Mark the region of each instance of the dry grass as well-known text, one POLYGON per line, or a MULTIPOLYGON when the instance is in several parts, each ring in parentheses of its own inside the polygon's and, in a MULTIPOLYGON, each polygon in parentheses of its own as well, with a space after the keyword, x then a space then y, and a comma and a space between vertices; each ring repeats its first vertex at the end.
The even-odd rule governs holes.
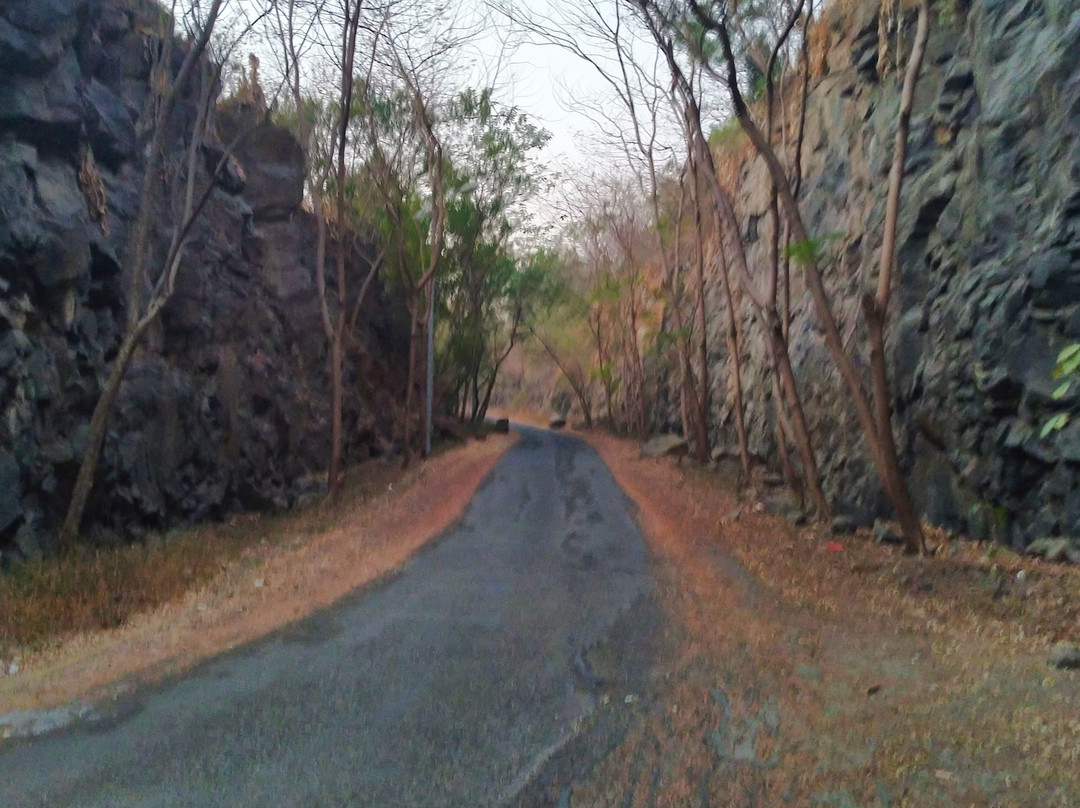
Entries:
POLYGON ((465 444, 403 471, 394 464, 369 463, 352 472, 339 506, 323 505, 278 517, 245 517, 223 526, 198 530, 158 545, 70 557, 25 570, 19 577, 1 581, 0 612, 6 631, 31 641, 9 646, 6 653, 22 663, 19 676, 0 677, 0 712, 56 706, 77 697, 108 697, 115 683, 133 676, 145 681, 181 671, 204 658, 255 639, 319 609, 400 566, 422 546, 460 518, 481 481, 516 438, 513 434, 465 444))
POLYGON ((828 26, 838 28, 860 8, 871 3, 877 4, 880 0, 830 0, 824 7, 818 18, 819 22, 828 26))
POLYGON ((812 80, 817 80, 825 75, 828 56, 832 35, 832 28, 825 20, 819 19, 814 21, 809 31, 809 44, 808 51, 811 75, 812 80))
POLYGON ((136 614, 152 610, 206 583, 250 548, 279 542, 290 536, 319 533, 361 508, 373 497, 407 474, 397 464, 371 461, 349 471, 339 503, 323 502, 283 515, 248 514, 235 517, 223 524, 199 526, 167 539, 156 537, 144 544, 107 548, 78 546, 60 556, 26 564, 0 579, 0 660, 17 649, 34 649, 69 634, 119 627, 136 614))

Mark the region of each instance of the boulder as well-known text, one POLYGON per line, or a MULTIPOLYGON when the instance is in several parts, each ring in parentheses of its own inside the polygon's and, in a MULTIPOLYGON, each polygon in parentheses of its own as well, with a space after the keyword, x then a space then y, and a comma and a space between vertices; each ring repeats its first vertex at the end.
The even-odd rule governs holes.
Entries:
POLYGON ((1054 645, 1048 657, 1048 663, 1055 668, 1064 669, 1080 669, 1080 646, 1073 642, 1061 641, 1054 645))
POLYGON ((70 41, 76 33, 80 17, 90 0, 7 0, 0 12, 8 21, 30 33, 42 35, 63 35, 70 41))
POLYGON ((468 432, 464 426, 455 418, 443 416, 435 416, 433 420, 433 424, 438 433, 440 438, 458 441, 465 441, 468 437, 468 432))
POLYGON ((103 39, 112 39, 129 31, 132 26, 132 5, 131 0, 96 0, 91 17, 96 33, 103 39))
POLYGON ((663 456, 670 456, 680 458, 686 457, 689 452, 689 446, 685 439, 675 434, 658 435, 642 445, 639 455, 640 458, 655 458, 663 456))
POLYGON ((508 434, 510 430, 510 423, 508 418, 500 418, 495 421, 494 432, 502 434, 508 434))
POLYGON ((902 544, 904 540, 902 533, 894 529, 887 523, 881 520, 876 520, 872 529, 872 534, 875 541, 880 544, 902 544))
POLYGON ((27 255, 26 265, 45 289, 52 289, 79 278, 89 269, 91 259, 88 232, 90 224, 86 200, 79 186, 74 168, 58 161, 42 161, 37 170, 35 190, 38 201, 38 216, 37 229, 32 238, 32 251, 27 255))
POLYGON ((725 456, 712 461, 712 469, 719 476, 730 479, 737 479, 742 473, 742 468, 740 460, 736 457, 729 456, 725 456))
POLYGON ((44 555, 44 550, 40 535, 31 522, 26 522, 19 527, 15 534, 13 542, 23 558, 29 561, 40 561, 44 555))
MULTIPOLYGON (((262 282, 281 300, 291 300, 310 292, 312 279, 314 275, 314 263, 311 256, 297 254, 291 247, 302 233, 297 226, 297 222, 283 221, 273 221, 260 224, 259 231, 260 251, 256 262, 262 282)), ((309 314, 320 317, 317 307, 309 314)))
POLYGON ((830 528, 830 532, 834 535, 847 535, 855 533, 858 527, 855 521, 851 516, 844 514, 838 514, 831 519, 830 528))
MULTIPOLYGON (((160 4, 152 0, 0 0, 0 407, 0 566, 47 554, 77 469, 89 417, 125 319, 128 270, 124 247, 142 205, 143 163, 135 128, 150 89, 147 38, 160 20, 160 4), (78 172, 86 148, 92 149, 104 189, 109 232, 92 215, 78 172)), ((329 383, 319 304, 314 279, 315 222, 303 209, 304 158, 294 137, 256 114, 244 164, 230 163, 202 215, 192 230, 174 295, 142 344, 118 396, 84 523, 86 534, 123 542, 146 532, 227 515, 245 507, 287 507, 305 494, 303 481, 325 466, 330 456, 325 391, 329 383)), ((349 395, 344 414, 348 435, 346 462, 393 453, 392 435, 408 352, 408 317, 376 280, 369 293, 345 367, 349 395)), ((194 100, 185 92, 166 136, 165 166, 184 164, 194 100)), ((161 257, 172 239, 174 213, 163 197, 152 212, 151 254, 161 257)), ((350 288, 357 289, 369 270, 370 244, 349 244, 345 262, 350 288)), ((230 134, 226 125, 204 148, 201 173, 218 164, 230 134)), ((170 190, 179 188, 183 172, 165 171, 170 190)))
POLYGON ((1041 557, 1050 562, 1066 562, 1076 560, 1078 550, 1069 539, 1048 537, 1035 540, 1027 546, 1026 551, 1027 555, 1041 557))

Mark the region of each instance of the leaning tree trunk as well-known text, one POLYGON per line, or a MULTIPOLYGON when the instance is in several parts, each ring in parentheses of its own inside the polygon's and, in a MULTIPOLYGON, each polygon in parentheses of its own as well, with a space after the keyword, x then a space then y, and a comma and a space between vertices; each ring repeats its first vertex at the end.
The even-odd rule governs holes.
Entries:
POLYGON ((334 337, 331 343, 330 357, 331 371, 331 454, 328 471, 328 495, 332 501, 336 501, 340 493, 343 446, 343 400, 344 396, 343 373, 343 315, 339 312, 337 325, 334 330, 334 337))
POLYGON ((188 147, 187 186, 183 221, 174 233, 174 240, 160 280, 165 288, 156 287, 144 313, 140 289, 150 263, 152 222, 169 125, 178 102, 178 92, 186 88, 194 70, 201 66, 224 0, 212 0, 201 33, 189 46, 176 76, 171 77, 173 34, 170 22, 162 37, 161 50, 151 69, 151 89, 146 108, 153 117, 142 119, 154 127, 147 149, 139 208, 129 244, 132 263, 130 279, 127 289, 125 332, 105 385, 95 405, 72 496, 58 534, 58 543, 62 546, 71 545, 76 539, 93 484, 110 415, 126 371, 145 332, 158 316, 171 293, 189 229, 207 201, 214 179, 196 208, 194 202, 195 164, 208 115, 212 84, 204 80, 197 114, 188 147))
POLYGON ((751 476, 750 459, 747 432, 745 424, 745 408, 741 372, 741 350, 737 315, 726 254, 723 245, 721 232, 717 231, 717 247, 721 268, 721 279, 728 310, 727 327, 727 340, 732 377, 736 402, 735 415, 741 470, 744 482, 749 483, 751 476))
MULTIPOLYGON (((884 350, 884 325, 891 284, 891 270, 894 260, 895 222, 885 229, 877 299, 864 307, 875 313, 868 320, 871 342, 871 358, 875 401, 872 405, 854 360, 847 352, 825 288, 820 266, 816 260, 808 260, 805 265, 806 280, 823 330, 825 341, 848 391, 873 461, 882 483, 895 508, 903 530, 906 550, 913 553, 926 552, 923 531, 901 471, 892 431, 889 389, 884 350)), ((796 242, 807 244, 811 242, 785 171, 775 153, 752 118, 739 88, 736 61, 726 24, 712 19, 696 2, 691 2, 701 22, 719 35, 727 66, 727 84, 740 125, 764 161, 777 188, 796 242)), ((888 207, 898 207, 910 117, 916 83, 921 66, 929 30, 929 0, 920 0, 918 28, 903 87, 894 160, 890 176, 888 207)))
POLYGON ((86 447, 67 512, 58 535, 60 546, 70 546, 75 540, 92 487, 112 408, 131 360, 149 322, 145 322, 141 329, 137 327, 126 336, 121 345, 101 394, 98 399, 90 421, 86 447))
POLYGON ((708 343, 706 305, 705 297, 704 240, 702 221, 702 209, 696 160, 693 165, 692 190, 694 202, 694 217, 696 250, 695 259, 697 289, 695 312, 697 316, 700 330, 697 348, 700 380, 700 389, 695 391, 695 402, 701 442, 698 447, 698 460, 704 464, 710 459, 709 430, 710 388, 710 375, 708 361, 708 343))

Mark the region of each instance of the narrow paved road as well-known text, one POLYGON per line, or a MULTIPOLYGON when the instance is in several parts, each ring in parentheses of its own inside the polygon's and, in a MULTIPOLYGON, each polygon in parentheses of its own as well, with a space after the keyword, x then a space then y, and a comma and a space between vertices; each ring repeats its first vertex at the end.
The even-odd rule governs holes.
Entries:
POLYGON ((594 452, 576 438, 524 428, 522 440, 497 465, 460 524, 391 579, 278 634, 207 663, 179 679, 124 698, 96 718, 49 735, 0 747, 0 806, 231 806, 464 806, 500 805, 509 801, 597 707, 599 681, 585 651, 613 631, 620 631, 620 676, 638 678, 649 668, 655 620, 625 620, 629 609, 641 610, 652 588, 643 538, 628 512, 629 503, 594 452))

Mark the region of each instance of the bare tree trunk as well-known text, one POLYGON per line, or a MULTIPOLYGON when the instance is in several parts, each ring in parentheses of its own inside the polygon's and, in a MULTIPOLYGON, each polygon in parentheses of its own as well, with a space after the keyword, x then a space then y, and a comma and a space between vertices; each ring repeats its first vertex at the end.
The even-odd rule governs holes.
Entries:
POLYGON ((88 430, 87 445, 82 459, 66 517, 59 534, 60 546, 70 545, 76 537, 92 486, 104 439, 105 433, 114 402, 136 348, 149 324, 147 321, 141 329, 137 328, 125 335, 92 415, 88 430))
POLYGON ((477 423, 482 422, 486 417, 497 379, 497 370, 494 370, 490 376, 485 386, 485 390, 483 398, 481 402, 478 414, 477 423))
POLYGON ((599 306, 595 312, 591 311, 586 315, 591 335, 595 341, 597 353, 597 359, 600 369, 599 373, 605 396, 608 424, 610 428, 615 429, 614 398, 614 390, 611 378, 609 361, 606 349, 606 342, 603 338, 603 311, 599 306))
POLYGON ((648 423, 646 397, 646 381, 643 361, 638 340, 638 315, 636 299, 632 299, 630 310, 630 334, 631 358, 634 370, 636 393, 636 418, 637 424, 636 435, 643 438, 647 433, 648 423))
MULTIPOLYGON (((694 443, 700 461, 706 463, 708 450, 707 422, 701 418, 702 409, 700 405, 691 362, 691 351, 690 330, 686 327, 683 316, 681 290, 682 246, 682 224, 684 213, 686 186, 685 178, 687 171, 694 170, 692 161, 688 160, 687 167, 680 175, 680 191, 679 202, 675 218, 674 249, 674 258, 669 262, 660 225, 660 211, 656 183, 655 171, 651 163, 652 203, 655 221, 653 228, 665 267, 665 280, 676 330, 677 359, 679 374, 680 419, 683 435, 694 443)), ((699 228, 696 246, 698 251, 699 267, 703 265, 703 246, 699 228)), ((699 206, 696 212, 700 214, 699 206)))
MULTIPOLYGON (((760 299, 749 272, 737 222, 730 197, 720 184, 712 164, 712 157, 708 155, 705 163, 711 167, 708 172, 714 195, 718 232, 725 233, 732 241, 737 273, 744 289, 750 298, 759 322, 766 333, 766 338, 776 371, 779 375, 780 388, 789 404, 794 436, 803 466, 804 480, 814 503, 818 519, 824 521, 828 519, 830 510, 821 487, 815 456, 786 343, 783 337, 781 324, 775 308, 769 308, 766 301, 760 299)), ((699 136, 699 148, 707 152, 707 148, 702 148, 699 136)))
POLYGON ((340 314, 330 351, 332 403, 331 412, 331 456, 328 471, 328 492, 331 500, 336 500, 340 493, 343 444, 343 400, 344 396, 343 375, 343 348, 342 341, 343 319, 340 314))
MULTIPOLYGON (((413 119, 429 151, 427 173, 431 191, 432 217, 430 228, 430 252, 428 264, 423 274, 413 287, 413 294, 419 294, 427 288, 427 306, 433 306, 433 283, 441 263, 444 243, 447 214, 444 181, 444 157, 443 146, 436 133, 432 116, 417 77, 405 66, 395 45, 394 56, 400 76, 406 85, 413 108, 413 119)), ((426 309, 416 305, 412 335, 414 340, 426 333, 426 325, 422 325, 420 318, 425 319, 426 309)), ((411 402, 415 369, 410 361, 410 385, 407 399, 411 402)), ((411 447, 407 445, 404 466, 408 466, 411 460, 411 447)), ((417 354, 415 346, 410 346, 410 353, 417 354)), ((425 428, 429 426, 425 416, 425 428)))
POLYGON ((700 331, 698 344, 699 388, 696 392, 695 400, 699 430, 698 458, 701 463, 709 462, 711 452, 709 430, 710 390, 710 374, 708 362, 708 338, 705 294, 706 294, 704 263, 704 237, 697 160, 692 160, 692 193, 694 202, 696 289, 695 310, 700 331))
POLYGON ((785 405, 777 379, 777 375, 774 371, 771 379, 776 418, 774 426, 774 432, 783 476, 788 486, 795 496, 800 509, 805 506, 805 497, 803 487, 792 466, 789 451, 792 431, 789 420, 784 409, 785 405))
MULTIPOLYGON (((872 405, 853 359, 847 352, 829 301, 818 262, 812 259, 805 263, 806 277, 818 316, 822 324, 825 340, 849 393, 875 466, 900 520, 907 551, 915 553, 926 552, 923 532, 900 469, 892 432, 890 401, 883 346, 884 318, 879 299, 872 304, 879 322, 868 322, 872 341, 879 345, 871 348, 875 389, 884 395, 876 395, 876 404, 872 405)), ((690 0, 695 13, 704 25, 718 34, 727 64, 726 82, 740 124, 766 164, 778 188, 794 236, 799 243, 811 243, 785 172, 776 155, 752 118, 739 89, 735 58, 726 26, 710 17, 695 0, 690 0)), ((904 84, 901 103, 901 123, 897 141, 903 136, 903 145, 898 145, 890 178, 890 195, 895 194, 898 201, 907 134, 903 129, 904 109, 909 116, 929 29, 929 0, 920 0, 918 28, 904 84)), ((879 297, 884 286, 887 302, 891 277, 879 278, 879 297)), ((891 238, 886 231, 884 248, 895 236, 895 229, 891 238)), ((890 268, 895 257, 890 254, 886 263, 890 268)))
POLYGON ((533 329, 533 335, 555 363, 559 370, 570 385, 577 398, 583 414, 586 428, 591 429, 593 425, 592 413, 587 388, 587 382, 576 374, 571 373, 552 346, 533 329))
POLYGON ((58 532, 58 544, 69 547, 77 537, 96 472, 112 408, 128 367, 141 339, 172 294, 184 247, 192 226, 212 192, 214 180, 227 158, 223 157, 198 204, 194 200, 195 166, 208 116, 212 83, 203 80, 197 116, 189 143, 187 188, 181 221, 175 228, 173 240, 161 274, 155 284, 147 310, 143 314, 141 288, 149 270, 151 220, 155 207, 168 128, 178 100, 178 93, 183 92, 196 68, 200 69, 224 0, 213 0, 198 38, 188 50, 176 76, 171 77, 174 16, 169 15, 169 25, 162 34, 161 50, 151 72, 152 91, 147 103, 148 117, 147 124, 153 127, 143 179, 141 202, 131 238, 129 252, 133 258, 128 288, 125 332, 105 385, 94 407, 76 481, 65 517, 58 532))
MULTIPOLYGON (((756 315, 766 332, 766 339, 780 375, 781 390, 790 398, 793 424, 808 486, 820 520, 828 520, 829 506, 820 486, 816 461, 790 364, 790 359, 779 328, 779 319, 776 312, 774 282, 770 281, 770 297, 764 299, 759 295, 747 265, 738 222, 730 196, 719 182, 714 161, 702 128, 701 113, 697 98, 676 57, 674 45, 663 29, 664 19, 657 5, 649 0, 629 0, 637 6, 656 43, 665 56, 676 90, 681 94, 687 126, 697 158, 704 167, 713 194, 718 233, 726 233, 732 240, 736 268, 741 284, 750 298, 756 315), (779 331, 783 350, 777 350, 776 338, 779 331)), ((706 14, 691 0, 691 4, 698 14, 706 14)))
POLYGON ((917 30, 903 85, 893 159, 890 173, 876 297, 864 297, 864 307, 869 332, 873 398, 885 469, 888 476, 887 487, 896 493, 894 502, 908 552, 923 553, 926 549, 921 524, 900 471, 900 464, 892 427, 892 399, 888 375, 884 333, 887 320, 895 258, 897 227, 901 193, 915 89, 921 69, 929 33, 929 0, 920 0, 917 30))
POLYGON ((330 342, 332 412, 331 419, 331 455, 328 473, 328 493, 331 500, 336 501, 340 494, 343 447, 343 401, 344 395, 343 372, 343 341, 346 313, 347 288, 346 283, 346 242, 344 235, 346 224, 345 208, 346 204, 345 187, 348 174, 346 151, 354 90, 354 67, 362 0, 357 0, 353 6, 349 0, 344 0, 342 8, 345 16, 342 34, 342 62, 340 103, 337 140, 337 217, 341 229, 336 262, 337 304, 338 308, 330 342))
POLYGON ((717 245, 721 266, 721 277, 728 310, 727 337, 730 364, 736 402, 735 412, 736 426, 743 480, 748 483, 751 478, 750 460, 747 433, 745 423, 745 408, 741 374, 741 350, 736 308, 731 286, 727 260, 722 241, 722 232, 716 231, 717 245))

